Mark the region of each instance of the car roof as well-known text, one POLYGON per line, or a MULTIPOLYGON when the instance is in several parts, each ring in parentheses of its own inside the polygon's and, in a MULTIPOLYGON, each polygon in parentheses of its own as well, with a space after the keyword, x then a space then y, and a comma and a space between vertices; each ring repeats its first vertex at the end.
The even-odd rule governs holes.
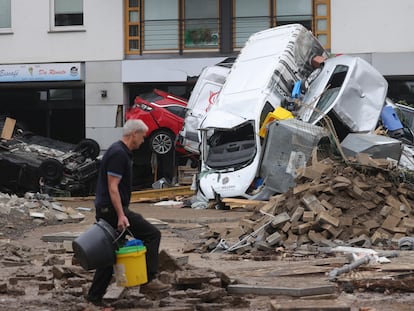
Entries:
POLYGON ((181 97, 164 91, 159 89, 155 89, 150 92, 143 93, 135 97, 134 104, 143 103, 150 104, 154 105, 158 107, 163 107, 175 105, 185 107, 187 106, 187 100, 181 97))

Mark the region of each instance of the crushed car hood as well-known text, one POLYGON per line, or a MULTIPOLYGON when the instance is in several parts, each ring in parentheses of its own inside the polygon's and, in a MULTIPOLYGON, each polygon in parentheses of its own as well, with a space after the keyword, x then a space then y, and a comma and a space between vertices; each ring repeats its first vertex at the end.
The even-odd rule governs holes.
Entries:
POLYGON ((377 70, 364 60, 358 57, 344 55, 331 58, 326 60, 324 65, 317 77, 311 83, 303 99, 303 105, 318 109, 321 112, 316 112, 311 109, 303 108, 298 114, 303 121, 315 124, 325 115, 332 110, 333 110, 340 120, 353 132, 368 132, 374 130, 377 124, 386 96, 388 85, 385 79, 377 70))

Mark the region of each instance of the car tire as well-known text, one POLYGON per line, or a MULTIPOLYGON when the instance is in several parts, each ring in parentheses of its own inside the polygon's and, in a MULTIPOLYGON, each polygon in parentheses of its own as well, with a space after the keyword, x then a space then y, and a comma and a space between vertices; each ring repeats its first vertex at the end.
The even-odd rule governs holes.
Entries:
POLYGON ((95 140, 91 139, 82 139, 77 145, 75 149, 75 151, 80 153, 87 158, 95 159, 99 154, 100 152, 100 147, 98 143, 95 140))
POLYGON ((175 143, 175 139, 174 135, 170 132, 165 130, 159 130, 155 132, 150 136, 149 142, 151 150, 152 151, 158 155, 165 155, 171 152, 174 148, 175 143))
POLYGON ((50 158, 42 162, 39 168, 39 175, 48 181, 53 181, 53 182, 57 181, 61 179, 63 175, 63 170, 64 168, 62 163, 55 159, 50 158))

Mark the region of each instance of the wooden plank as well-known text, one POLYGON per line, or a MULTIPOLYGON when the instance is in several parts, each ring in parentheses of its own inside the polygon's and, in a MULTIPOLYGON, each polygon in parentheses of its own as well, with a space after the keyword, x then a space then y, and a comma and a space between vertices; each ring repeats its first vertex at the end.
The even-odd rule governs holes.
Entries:
POLYGON ((12 137, 16 121, 17 120, 8 117, 7 116, 2 130, 1 137, 3 139, 9 140, 12 137))
POLYGON ((268 201, 252 200, 243 199, 231 198, 223 198, 222 201, 224 203, 235 203, 247 205, 252 205, 254 206, 260 204, 264 204, 268 203, 268 201))
POLYGON ((244 208, 249 210, 261 208, 263 206, 268 203, 267 201, 249 200, 245 199, 229 198, 223 198, 221 201, 226 205, 230 207, 230 209, 239 208, 244 208))
POLYGON ((134 203, 143 202, 143 198, 152 200, 169 198, 170 199, 177 197, 175 196, 180 196, 193 195, 195 191, 190 189, 190 186, 180 186, 176 187, 172 187, 159 189, 152 189, 139 191, 135 191, 131 193, 131 199, 130 203, 134 203))
MULTIPOLYGON (((151 189, 131 192, 131 199, 130 203, 136 203, 145 202, 163 199, 172 199, 178 196, 183 196, 194 195, 194 190, 190 190, 190 186, 179 186, 177 187, 173 187, 158 189, 151 189)), ((94 200, 96 196, 89 196, 87 197, 56 197, 55 199, 58 201, 77 201, 94 200)))

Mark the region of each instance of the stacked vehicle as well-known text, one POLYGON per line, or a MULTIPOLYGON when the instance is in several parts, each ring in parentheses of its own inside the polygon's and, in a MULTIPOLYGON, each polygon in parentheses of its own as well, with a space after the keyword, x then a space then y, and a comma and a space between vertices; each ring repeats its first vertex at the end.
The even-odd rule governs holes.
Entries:
POLYGON ((247 42, 236 59, 215 103, 202 121, 200 126, 201 142, 201 171, 199 181, 199 189, 206 198, 213 199, 218 195, 222 197, 233 197, 237 196, 252 197, 248 192, 253 182, 259 178, 258 174, 263 145, 263 141, 258 133, 267 115, 285 102, 290 96, 294 83, 299 80, 305 80, 313 71, 312 61, 317 57, 327 58, 328 54, 317 39, 306 28, 298 24, 294 24, 265 30, 252 35, 247 42))
MULTIPOLYGON (((371 135, 380 123, 385 125, 383 110, 386 106, 387 82, 379 72, 363 59, 344 55, 331 58, 313 34, 298 23, 269 29, 253 34, 246 43, 228 73, 214 104, 195 122, 199 127, 201 165, 198 180, 198 195, 207 200, 228 197, 241 197, 252 199, 266 200, 275 193, 285 192, 293 185, 297 168, 304 167, 311 156, 312 148, 326 141, 326 137, 331 136, 320 123, 325 116, 331 119, 340 142, 348 136, 348 150, 351 155, 361 144, 361 140, 354 134, 371 135)), ((401 142, 391 137, 375 135, 373 140, 363 142, 366 151, 373 146, 386 145, 397 157, 402 154, 401 142)), ((207 105, 205 100, 201 102, 196 101, 188 111, 184 123, 185 127, 192 110, 199 105, 207 105)), ((202 88, 199 84, 206 84, 205 79, 201 76, 194 90, 202 88)))

